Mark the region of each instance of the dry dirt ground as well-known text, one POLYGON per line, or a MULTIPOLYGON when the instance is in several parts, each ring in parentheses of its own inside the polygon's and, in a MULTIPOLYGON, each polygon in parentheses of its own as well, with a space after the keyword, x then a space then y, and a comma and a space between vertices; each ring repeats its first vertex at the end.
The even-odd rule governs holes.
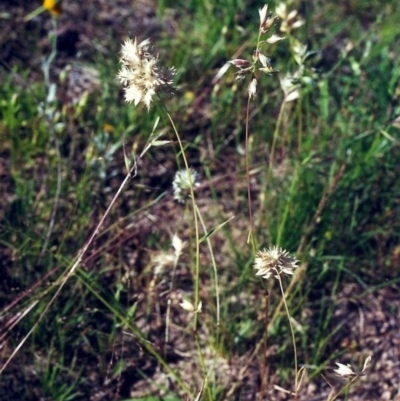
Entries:
MULTIPOLYGON (((341 328, 331 336, 331 350, 348 349, 346 355, 362 362, 368 355, 372 355, 371 365, 367 373, 352 389, 348 399, 355 401, 400 400, 400 298, 398 286, 386 287, 371 293, 351 284, 340 293, 336 301, 333 328, 341 328)), ((56 62, 57 68, 62 69, 65 65, 83 61, 90 64, 94 57, 94 53, 100 51, 106 54, 110 51, 116 53, 127 32, 144 37, 155 37, 160 29, 168 29, 157 21, 153 2, 120 0, 112 1, 93 0, 85 2, 64 1, 64 12, 58 22, 58 46, 59 56, 56 62), (110 48, 111 37, 113 44, 110 48)), ((0 77, 7 75, 16 64, 31 70, 28 80, 41 79, 40 55, 49 50, 47 35, 51 25, 50 16, 43 14, 28 22, 24 22, 24 17, 38 5, 34 2, 2 0, 0 4, 0 13, 7 18, 0 18, 0 77)), ((144 358, 138 357, 138 361, 143 361, 142 371, 150 377, 151 381, 145 380, 135 373, 137 362, 126 368, 127 373, 118 383, 101 381, 96 373, 88 377, 86 393, 93 401, 120 399, 116 394, 116 389, 126 397, 143 397, 151 392, 157 394, 156 383, 168 387, 170 383, 166 376, 144 358)), ((259 364, 249 358, 249 354, 236 356, 226 359, 222 356, 216 360, 211 350, 204 349, 206 363, 216 363, 217 381, 224 387, 232 390, 227 399, 237 399, 248 400, 256 400, 259 387, 259 364), (247 370, 241 369, 248 364, 247 370)), ((41 396, 38 382, 31 366, 23 366, 25 358, 21 357, 6 372, 0 384, 0 400, 18 400, 17 387, 32 386, 32 399, 51 400, 41 396)), ((172 330, 171 338, 175 338, 170 360, 171 367, 180 372, 190 372, 187 377, 187 383, 197 382, 200 387, 201 379, 191 369, 193 350, 186 347, 185 342, 179 340, 181 332, 172 330)), ((341 381, 332 374, 332 368, 324 371, 324 378, 319 376, 303 385, 300 391, 299 400, 310 401, 326 400, 330 389, 330 383, 337 388, 341 381)), ((2 193, 6 194, 13 189, 7 185, 7 159, 2 157, 0 168, 2 183, 2 193)), ((282 392, 272 390, 265 400, 285 400, 291 398, 282 392)), ((270 370, 271 383, 279 384, 276 373, 270 370)), ((166 226, 173 218, 174 212, 165 217, 166 226)), ((399 255, 394 255, 394 267, 399 265, 399 255)), ((136 345, 126 340, 125 346, 136 345)), ((4 201, 0 201, 1 208, 5 207, 4 201)), ((3 353, 8 345, 2 345, 3 353)), ((184 382, 186 373, 182 374, 184 382)))

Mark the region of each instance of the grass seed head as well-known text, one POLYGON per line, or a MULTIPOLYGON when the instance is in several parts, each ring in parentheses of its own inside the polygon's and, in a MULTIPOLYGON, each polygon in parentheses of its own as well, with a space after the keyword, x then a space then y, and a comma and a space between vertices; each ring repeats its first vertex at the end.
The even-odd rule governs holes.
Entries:
POLYGON ((181 308, 188 312, 197 313, 201 313, 202 311, 202 302, 200 301, 196 309, 193 304, 189 301, 185 299, 180 303, 181 308))
POLYGON ((248 89, 249 98, 251 99, 255 97, 257 88, 257 82, 256 78, 253 77, 253 78, 250 83, 248 89))
POLYGON ((271 60, 261 52, 260 47, 265 44, 275 44, 286 38, 274 34, 265 40, 261 40, 261 36, 267 34, 273 26, 278 17, 268 14, 268 6, 264 5, 259 11, 260 22, 259 29, 259 36, 256 48, 253 52, 251 61, 244 59, 235 59, 228 61, 237 68, 236 77, 237 80, 243 80, 248 75, 252 76, 251 81, 248 87, 248 94, 251 99, 255 97, 257 84, 256 75, 257 77, 256 70, 262 71, 264 73, 269 74, 279 72, 271 66, 271 60), (257 67, 261 64, 261 68, 257 67))
POLYGON ((125 100, 129 103, 133 102, 137 106, 141 101, 149 109, 155 95, 161 92, 172 92, 173 77, 176 71, 172 68, 168 69, 163 69, 158 66, 158 56, 152 55, 149 51, 150 40, 147 39, 138 44, 136 37, 135 40, 127 39, 122 46, 120 61, 122 65, 117 77, 125 88, 125 100))
POLYGON ((338 365, 338 369, 335 369, 334 372, 335 372, 340 376, 347 377, 356 375, 356 374, 348 363, 348 365, 346 365, 336 362, 336 365, 338 365))
POLYGON ((260 23, 260 28, 262 28, 265 24, 267 20, 268 14, 268 6, 269 5, 265 4, 262 9, 259 9, 260 23))
POLYGON ((199 185, 199 175, 196 170, 190 167, 189 171, 185 169, 177 171, 174 178, 173 184, 174 199, 179 202, 183 203, 190 193, 191 186, 195 187, 199 185))
POLYGON ((257 252, 255 258, 254 264, 254 268, 257 270, 256 275, 268 279, 272 275, 279 276, 282 274, 293 275, 294 269, 298 267, 297 265, 298 261, 293 257, 288 255, 288 252, 276 246, 271 248, 262 250, 257 252))
POLYGON ((287 7, 285 3, 282 2, 277 5, 275 12, 282 22, 280 26, 280 31, 289 34, 291 33, 291 31, 299 28, 305 24, 304 19, 298 17, 298 10, 293 10, 288 13, 287 7))

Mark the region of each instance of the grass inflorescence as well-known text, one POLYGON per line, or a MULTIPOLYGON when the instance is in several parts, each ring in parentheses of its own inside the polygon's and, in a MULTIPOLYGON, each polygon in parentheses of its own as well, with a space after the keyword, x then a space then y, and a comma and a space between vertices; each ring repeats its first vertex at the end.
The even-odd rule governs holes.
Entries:
POLYGON ((116 5, 99 4, 98 14, 89 3, 78 12, 72 4, 46 1, 41 9, 0 5, 0 18, 9 21, 19 40, 10 35, 9 47, 2 46, 0 56, 0 247, 2 255, 0 289, 0 399, 5 400, 158 400, 284 400, 387 399, 396 396, 398 372, 390 368, 398 356, 391 346, 398 314, 399 218, 397 164, 399 158, 400 66, 395 50, 398 5, 390 1, 368 5, 291 2, 263 4, 231 0, 226 2, 156 2, 116 5), (76 20, 78 32, 72 29, 70 22, 76 20))

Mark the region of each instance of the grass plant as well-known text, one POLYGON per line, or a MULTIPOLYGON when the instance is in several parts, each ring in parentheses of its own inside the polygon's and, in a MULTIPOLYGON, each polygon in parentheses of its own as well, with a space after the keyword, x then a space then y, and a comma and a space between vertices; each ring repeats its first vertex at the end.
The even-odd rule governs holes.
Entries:
POLYGON ((94 69, 82 68, 94 88, 75 98, 76 70, 58 68, 57 34, 63 10, 58 3, 47 1, 24 20, 33 20, 49 10, 52 27, 48 35, 49 51, 41 63, 43 76, 33 82, 23 65, 10 66, 4 59, 0 73, 0 152, 3 200, 0 204, 0 244, 3 262, 0 287, 0 399, 103 400, 309 400, 311 385, 324 401, 353 399, 374 367, 374 353, 343 333, 344 323, 335 318, 344 292, 351 285, 359 290, 350 301, 386 287, 398 290, 398 250, 399 238, 397 161, 399 156, 400 66, 394 54, 395 39, 400 32, 393 14, 399 10, 396 2, 359 7, 347 16, 347 2, 334 7, 327 3, 304 4, 295 1, 265 5, 233 0, 225 2, 159 2, 156 14, 160 24, 173 32, 157 32, 157 40, 125 36, 120 51, 120 40, 108 38, 109 54, 95 56, 94 69), (61 95, 63 82, 69 84, 66 101, 61 95))

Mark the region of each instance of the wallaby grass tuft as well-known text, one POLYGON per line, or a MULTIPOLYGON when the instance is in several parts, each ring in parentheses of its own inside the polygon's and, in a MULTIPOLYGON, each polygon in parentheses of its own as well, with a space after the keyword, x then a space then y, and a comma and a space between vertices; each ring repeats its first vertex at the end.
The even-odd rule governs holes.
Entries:
MULTIPOLYGON (((396 171, 399 154, 397 127, 400 67, 395 52, 398 4, 391 1, 353 8, 347 4, 259 4, 238 1, 218 2, 179 2, 155 4, 157 19, 148 18, 146 9, 99 5, 101 12, 91 18, 113 25, 110 31, 91 28, 98 33, 90 50, 80 43, 91 68, 64 66, 77 60, 63 53, 60 28, 73 19, 84 31, 90 22, 79 23, 74 5, 65 3, 57 16, 33 13, 29 23, 38 34, 41 23, 47 35, 32 54, 34 74, 7 49, 2 49, 0 104, 1 237, 2 269, 0 285, 1 310, 0 399, 103 400, 201 399, 205 400, 288 399, 384 399, 390 389, 396 398, 396 373, 386 369, 396 352, 374 345, 376 337, 384 344, 377 327, 385 320, 385 338, 391 338, 399 299, 393 298, 393 309, 386 311, 386 302, 398 288, 398 183, 396 171), (139 107, 124 104, 124 93, 118 86, 118 53, 125 42, 125 57, 137 43, 145 51, 136 55, 134 66, 122 63, 122 82, 137 85, 127 98, 139 107), (136 32, 128 40, 128 13, 140 21, 150 21, 146 37, 136 32), (174 93, 171 97, 172 75, 162 75, 175 66, 174 93), (118 16, 119 26, 105 17, 110 10, 118 16), (375 374, 380 366, 389 390, 375 374), (140 77, 125 69, 140 66, 140 77), (78 82, 93 83, 75 92, 78 82), (334 375, 338 373, 350 373, 342 382, 334 375), (239 68, 240 82, 228 62, 239 68), (265 279, 256 278, 255 266, 265 279)), ((2 17, 18 20, 21 8, 1 5, 2 17)), ((12 35, 9 42, 18 56, 18 49, 12 35)), ((82 5, 82 10, 93 12, 92 5, 82 5)))

